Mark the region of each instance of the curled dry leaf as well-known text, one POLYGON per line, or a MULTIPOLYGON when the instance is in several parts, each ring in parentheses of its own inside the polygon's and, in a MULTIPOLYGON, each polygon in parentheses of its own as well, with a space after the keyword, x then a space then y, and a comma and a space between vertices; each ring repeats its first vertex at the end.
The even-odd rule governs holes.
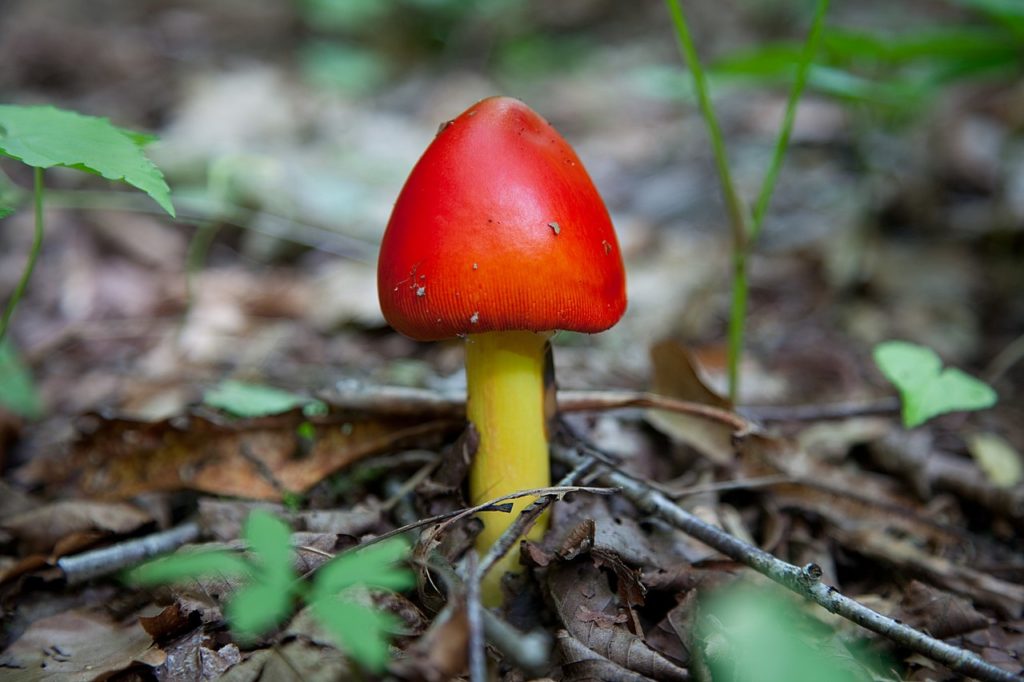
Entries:
POLYGON ((649 647, 640 636, 614 624, 619 613, 617 599, 610 589, 605 575, 587 559, 554 565, 549 568, 547 581, 550 594, 561 621, 568 632, 599 658, 607 659, 615 664, 635 673, 661 680, 689 680, 688 673, 649 647), (594 614, 603 614, 605 618, 596 618, 594 614))
MULTIPOLYGON (((652 391, 663 396, 709 405, 724 409, 731 409, 730 403, 706 386, 697 372, 692 355, 683 345, 671 340, 666 340, 653 345, 650 352, 652 367, 652 391)), ((689 445, 716 464, 728 464, 734 458, 733 431, 726 425, 694 416, 651 409, 647 414, 648 421, 656 428, 675 440, 689 445)))

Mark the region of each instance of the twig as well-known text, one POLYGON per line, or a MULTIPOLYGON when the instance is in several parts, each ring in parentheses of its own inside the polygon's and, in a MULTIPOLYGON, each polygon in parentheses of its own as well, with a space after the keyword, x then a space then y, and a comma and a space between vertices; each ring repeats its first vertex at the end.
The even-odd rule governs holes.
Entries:
POLYGON ((849 403, 817 404, 785 406, 752 406, 740 408, 739 412, 759 421, 768 422, 790 422, 834 420, 872 416, 890 416, 900 413, 900 401, 895 396, 864 403, 849 403))
MULTIPOLYGON (((463 509, 448 518, 441 523, 432 531, 435 535, 445 532, 450 526, 466 517, 474 515, 482 511, 492 511, 501 504, 508 501, 525 497, 541 497, 548 496, 561 497, 568 493, 583 492, 601 495, 610 495, 618 491, 614 488, 575 486, 553 486, 543 488, 527 489, 501 496, 484 503, 463 509)), ((501 510, 506 512, 511 510, 511 505, 508 510, 501 510)))
MULTIPOLYGON (((827 610, 850 620, 872 631, 887 637, 905 647, 945 665, 954 671, 987 682, 1021 682, 1020 677, 991 665, 969 651, 952 646, 876 612, 820 582, 820 568, 812 564, 801 568, 779 559, 767 552, 744 542, 699 519, 672 502, 669 498, 642 482, 615 470, 605 470, 600 476, 607 486, 618 487, 642 512, 660 517, 679 529, 732 559, 753 569, 786 588, 815 602, 827 610)), ((587 456, 571 449, 555 449, 555 457, 573 468, 587 461, 587 456)))
POLYGON ((1018 523, 1024 522, 1024 485, 1000 487, 989 482, 975 463, 935 448, 929 436, 922 432, 900 433, 886 436, 872 444, 869 450, 875 463, 888 473, 899 476, 909 482, 922 499, 930 499, 932 490, 941 490, 950 492, 1018 523))
POLYGON ((168 553, 187 543, 191 542, 199 537, 199 525, 195 522, 189 522, 170 529, 144 537, 130 540, 99 549, 59 559, 56 564, 63 572, 67 584, 74 585, 127 568, 159 554, 168 553))
MULTIPOLYGON (((321 393, 317 396, 337 409, 369 412, 400 416, 405 415, 424 417, 448 417, 457 418, 465 416, 466 392, 462 391, 443 392, 394 386, 367 386, 347 383, 339 385, 335 391, 321 393)), ((563 412, 592 411, 631 408, 651 408, 692 415, 727 425, 740 432, 756 431, 755 425, 733 412, 701 403, 679 400, 647 392, 623 390, 600 390, 596 391, 558 391, 558 411, 563 412)))
MULTIPOLYGON (((754 422, 808 421, 851 418, 862 416, 884 416, 899 413, 899 401, 895 398, 885 398, 865 403, 847 403, 780 406, 745 406, 735 412, 696 402, 680 400, 649 392, 625 390, 560 390, 557 395, 559 411, 563 413, 636 408, 656 409, 695 416, 726 425, 740 432, 747 433, 758 430, 754 422)), ((321 393, 317 396, 338 409, 369 412, 399 416, 442 417, 460 418, 465 416, 466 395, 464 391, 438 391, 392 386, 368 386, 355 383, 339 384, 335 391, 321 393)))
POLYGON ((468 657, 470 682, 487 682, 487 670, 484 635, 482 619, 482 608, 480 598, 480 580, 481 574, 478 569, 476 552, 471 551, 466 553, 464 566, 467 619, 468 627, 468 657))
MULTIPOLYGON (((481 560, 478 571, 481 578, 488 573, 499 560, 509 551, 541 514, 553 502, 554 496, 545 496, 539 498, 526 507, 502 534, 481 560)), ((562 488, 574 486, 582 480, 594 467, 598 463, 593 459, 589 459, 576 467, 558 482, 557 487, 562 488)))
MULTIPOLYGON (((489 609, 481 609, 484 631, 487 641, 491 644, 517 667, 534 676, 540 676, 546 671, 549 665, 551 641, 547 633, 541 630, 524 633, 511 626, 489 609)), ((450 593, 465 592, 463 580, 447 561, 435 550, 428 559, 429 568, 439 574, 446 589, 450 593)))
POLYGON ((983 376, 988 384, 994 384, 1000 380, 1005 373, 1024 357, 1024 333, 1015 339, 994 357, 984 371, 983 376))

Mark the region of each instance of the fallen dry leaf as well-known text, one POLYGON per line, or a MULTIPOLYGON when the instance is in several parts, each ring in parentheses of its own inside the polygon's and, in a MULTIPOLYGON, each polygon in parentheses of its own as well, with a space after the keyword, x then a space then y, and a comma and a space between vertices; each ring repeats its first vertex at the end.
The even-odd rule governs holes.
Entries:
POLYGON ((604 658, 633 672, 660 680, 689 680, 688 673, 649 647, 640 636, 614 624, 620 615, 618 601, 608 585, 608 581, 604 574, 585 557, 572 562, 553 565, 548 569, 547 586, 559 617, 567 632, 599 658, 604 658), (603 614, 604 618, 597 618, 594 614, 603 614))
POLYGON ((90 543, 78 541, 90 538, 94 541, 99 538, 130 534, 153 520, 149 514, 130 504, 104 502, 88 500, 68 500, 54 503, 12 516, 0 522, 0 526, 9 532, 19 541, 23 553, 53 553, 60 556, 90 543))
POLYGON ((138 663, 154 667, 164 662, 166 654, 154 645, 151 637, 141 628, 135 625, 120 625, 91 612, 72 610, 41 619, 32 624, 7 650, 0 659, 0 669, 4 679, 13 682, 48 680, 59 680, 63 682, 89 682, 104 674, 124 669, 138 663))
POLYGON ((117 499, 154 491, 189 489, 250 499, 278 500, 288 493, 301 493, 343 467, 375 453, 415 443, 430 443, 460 427, 462 423, 449 420, 422 421, 414 418, 377 418, 332 416, 310 420, 297 412, 240 421, 216 420, 198 415, 152 422, 90 416, 91 429, 74 444, 71 457, 64 467, 48 467, 40 462, 20 472, 23 479, 70 483, 82 494, 103 499, 117 499), (298 433, 300 425, 314 423, 315 435, 311 440, 298 433))

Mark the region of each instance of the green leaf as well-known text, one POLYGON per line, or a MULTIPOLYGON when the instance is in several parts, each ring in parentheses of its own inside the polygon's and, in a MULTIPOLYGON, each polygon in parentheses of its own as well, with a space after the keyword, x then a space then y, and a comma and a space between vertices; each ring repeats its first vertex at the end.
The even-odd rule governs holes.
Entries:
POLYGON ((274 588, 280 592, 289 592, 296 577, 292 563, 291 530, 285 523, 269 512, 257 509, 250 513, 243 528, 243 536, 256 556, 256 562, 261 568, 260 582, 274 588))
POLYGON ((396 565, 397 562, 407 557, 409 549, 405 542, 399 539, 391 539, 361 550, 357 549, 338 556, 319 568, 316 574, 313 590, 315 598, 327 598, 356 585, 397 591, 411 588, 415 583, 413 575, 406 567, 396 565))
POLYGON ((0 404, 15 414, 28 418, 34 418, 40 416, 42 409, 42 404, 29 370, 21 361, 19 357, 7 339, 1 339, 0 344, 0 404))
POLYGON ((125 577, 128 582, 140 585, 150 585, 171 583, 194 579, 206 576, 243 577, 251 575, 252 571, 251 564, 239 554, 222 550, 212 550, 206 549, 179 553, 148 562, 128 572, 125 577))
POLYGON ((880 344, 873 349, 875 362, 884 375, 897 387, 901 395, 904 426, 910 428, 919 425, 931 418, 948 412, 977 410, 990 407, 996 403, 997 395, 991 387, 955 368, 943 369, 941 358, 929 348, 901 341, 889 341, 880 344))
POLYGON ((311 605, 314 614, 323 625, 337 640, 350 657, 371 671, 378 672, 383 670, 389 658, 388 639, 391 632, 397 630, 399 624, 396 618, 389 614, 340 599, 327 598, 314 600, 311 605))
POLYGON ((175 213, 170 197, 170 190, 159 169, 143 154, 142 147, 154 138, 113 126, 108 119, 84 115, 50 106, 26 106, 0 105, 0 153, 37 168, 65 166, 97 174, 111 180, 124 182, 146 193, 169 214, 173 217, 175 213))
POLYGON ((206 391, 203 400, 205 404, 238 417, 259 417, 287 412, 298 407, 308 408, 314 405, 313 412, 321 409, 326 410, 326 406, 320 401, 272 387, 230 380, 226 380, 214 388, 206 391))
POLYGON ((225 607, 225 614, 234 632, 244 640, 252 640, 278 624, 290 613, 292 606, 292 591, 283 590, 276 584, 257 582, 242 587, 235 593, 225 607))
POLYGON ((0 219, 6 218, 11 215, 15 212, 15 207, 11 206, 0 204, 0 219))

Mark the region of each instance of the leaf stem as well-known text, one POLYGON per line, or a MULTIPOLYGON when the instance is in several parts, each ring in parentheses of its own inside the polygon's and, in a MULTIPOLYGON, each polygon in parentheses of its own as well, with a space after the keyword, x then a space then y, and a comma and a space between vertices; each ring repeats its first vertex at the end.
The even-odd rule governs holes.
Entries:
POLYGON ((24 294, 40 253, 44 230, 43 203, 44 196, 43 169, 35 166, 34 171, 34 234, 33 241, 26 265, 21 277, 7 305, 0 323, 0 341, 5 337, 9 323, 17 306, 24 294))

